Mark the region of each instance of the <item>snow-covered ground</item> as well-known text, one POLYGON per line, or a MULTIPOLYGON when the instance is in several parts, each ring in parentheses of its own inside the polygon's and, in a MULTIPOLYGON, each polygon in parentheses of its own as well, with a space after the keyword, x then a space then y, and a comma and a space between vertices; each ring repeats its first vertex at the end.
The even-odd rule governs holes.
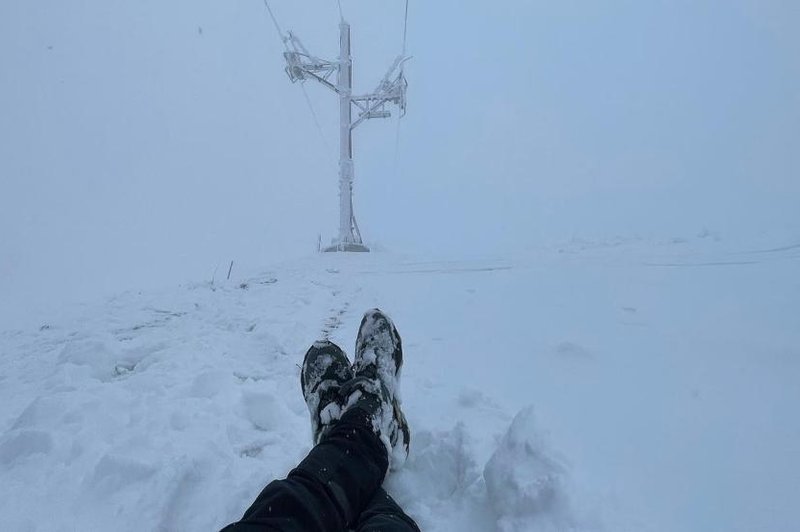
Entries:
POLYGON ((299 390, 299 362, 311 341, 327 335, 351 353, 361 312, 376 305, 392 315, 404 339, 406 363, 402 381, 404 407, 412 429, 412 454, 405 468, 389 477, 387 487, 426 531, 561 530, 744 532, 796 530, 800 467, 800 247, 793 241, 770 247, 728 246, 706 237, 689 241, 580 243, 500 257, 435 259, 388 254, 314 256, 225 282, 195 284, 160 293, 126 293, 31 329, 0 332, 0 531, 147 530, 183 531, 214 530, 239 517, 267 481, 284 475, 311 447, 308 415, 299 390))

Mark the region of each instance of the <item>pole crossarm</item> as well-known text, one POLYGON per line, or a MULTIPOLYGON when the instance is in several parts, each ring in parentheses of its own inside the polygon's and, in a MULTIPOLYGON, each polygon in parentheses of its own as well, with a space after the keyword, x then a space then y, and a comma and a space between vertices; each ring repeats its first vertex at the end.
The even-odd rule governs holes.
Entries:
POLYGON ((400 117, 404 116, 406 111, 406 93, 408 84, 402 69, 403 64, 411 58, 409 57, 398 56, 374 92, 366 95, 353 96, 352 101, 361 111, 358 117, 351 125, 351 130, 355 128, 366 120, 376 118, 387 118, 391 116, 391 112, 385 109, 385 104, 396 104, 400 110, 400 117), (400 69, 396 76, 392 79, 398 69, 400 69))
POLYGON ((350 126, 351 131, 366 120, 377 118, 387 118, 391 116, 391 112, 385 109, 385 104, 392 102, 392 98, 381 95, 371 95, 362 97, 366 104, 359 116, 350 126))
POLYGON ((286 47, 284 55, 287 65, 285 69, 288 76, 293 83, 298 81, 303 82, 307 79, 313 79, 337 93, 339 89, 328 79, 339 70, 339 62, 326 60, 318 58, 309 53, 298 37, 290 31, 285 39, 286 47))

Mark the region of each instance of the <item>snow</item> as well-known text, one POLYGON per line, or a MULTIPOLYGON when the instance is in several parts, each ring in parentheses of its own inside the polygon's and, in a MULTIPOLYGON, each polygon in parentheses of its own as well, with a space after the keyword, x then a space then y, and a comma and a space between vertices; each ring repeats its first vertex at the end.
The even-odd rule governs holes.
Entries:
POLYGON ((538 525, 537 520, 543 520, 555 530, 568 528, 570 524, 564 513, 565 496, 562 481, 566 469, 550 456, 551 452, 547 449, 534 425, 532 407, 521 411, 514 419, 508 431, 483 471, 488 498, 494 514, 498 517, 500 528, 504 530, 524 529, 532 522, 538 525))
POLYGON ((641 240, 582 242, 495 257, 408 257, 389 253, 317 255, 216 284, 198 283, 150 293, 126 292, 29 330, 6 330, 0 338, 0 530, 214 530, 238 518, 268 481, 284 476, 311 448, 310 418, 299 387, 299 365, 308 346, 325 335, 351 355, 362 312, 376 306, 391 314, 404 340, 403 407, 412 430, 411 453, 405 466, 387 479, 387 488, 425 530, 720 531, 788 531, 796 527, 795 499, 800 487, 800 285, 797 275, 800 250, 792 241, 761 247, 736 246, 706 238, 657 243, 641 240))

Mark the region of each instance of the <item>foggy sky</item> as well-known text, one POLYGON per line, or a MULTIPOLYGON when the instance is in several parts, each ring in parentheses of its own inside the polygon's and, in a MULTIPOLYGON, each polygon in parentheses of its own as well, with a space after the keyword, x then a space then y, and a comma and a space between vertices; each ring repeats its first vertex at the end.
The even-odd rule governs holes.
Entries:
MULTIPOLYGON (((496 253, 574 236, 624 235, 687 236, 708 228, 728 238, 766 231, 800 237, 800 6, 791 0, 482 2, 449 0, 411 1, 408 40, 409 110, 398 131, 396 120, 371 120, 356 130, 355 210, 365 239, 391 251, 496 253)), ((306 86, 326 136, 319 134, 299 88, 283 74, 282 47, 260 0, 89 1, 73 2, 7 0, 0 9, 0 330, 41 318, 52 306, 122 291, 207 279, 230 260, 251 268, 314 251, 319 233, 327 243, 337 228, 337 103, 334 94, 310 82, 306 86)), ((342 0, 345 15, 352 25, 356 93, 371 91, 401 47, 403 1, 342 0)), ((282 26, 295 30, 312 52, 327 59, 337 58, 338 11, 334 0, 271 0, 282 26)))

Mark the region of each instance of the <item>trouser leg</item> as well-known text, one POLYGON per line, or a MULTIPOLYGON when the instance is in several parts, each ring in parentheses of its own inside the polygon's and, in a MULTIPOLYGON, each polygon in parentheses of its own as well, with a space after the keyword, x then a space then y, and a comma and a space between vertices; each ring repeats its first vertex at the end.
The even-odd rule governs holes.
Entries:
POLYGON ((285 480, 274 481, 265 488, 244 515, 242 520, 225 528, 224 532, 251 532, 268 530, 330 532, 341 532, 354 523, 380 487, 389 465, 386 448, 372 429, 372 424, 368 414, 360 408, 352 408, 336 424, 327 435, 289 475, 285 480))
POLYGON ((380 487, 362 512, 355 527, 355 532, 421 532, 416 524, 384 490, 380 487))

